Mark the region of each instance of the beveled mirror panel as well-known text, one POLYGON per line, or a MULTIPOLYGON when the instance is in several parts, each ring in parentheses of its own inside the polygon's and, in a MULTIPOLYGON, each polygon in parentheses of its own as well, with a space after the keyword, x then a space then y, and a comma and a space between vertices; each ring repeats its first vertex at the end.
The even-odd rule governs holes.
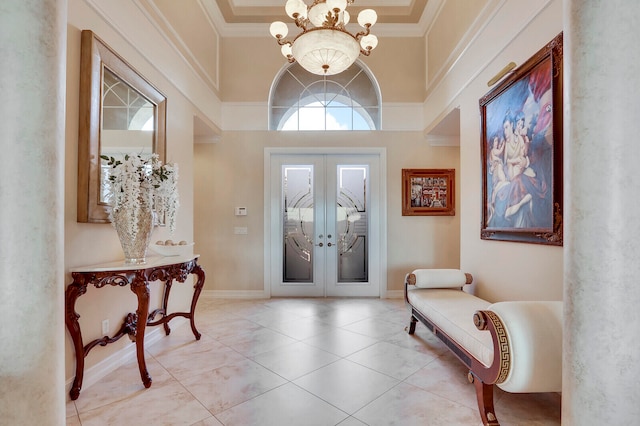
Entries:
POLYGON ((161 161, 165 162, 165 149, 166 97, 161 93, 125 61, 89 30, 83 30, 81 38, 81 56, 79 114, 78 181, 78 222, 107 223, 110 197, 107 184, 109 169, 100 155, 119 158, 131 153, 149 156, 153 153, 158 153, 161 161))

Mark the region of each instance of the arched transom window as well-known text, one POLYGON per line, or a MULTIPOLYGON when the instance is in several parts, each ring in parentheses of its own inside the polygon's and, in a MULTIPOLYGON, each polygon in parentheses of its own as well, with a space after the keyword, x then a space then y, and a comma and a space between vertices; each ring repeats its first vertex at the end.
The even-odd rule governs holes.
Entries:
POLYGON ((380 130, 381 98, 379 87, 372 74, 362 62, 356 61, 351 67, 339 74, 328 76, 321 76, 310 73, 296 63, 288 64, 275 78, 271 88, 269 103, 269 130, 380 130))

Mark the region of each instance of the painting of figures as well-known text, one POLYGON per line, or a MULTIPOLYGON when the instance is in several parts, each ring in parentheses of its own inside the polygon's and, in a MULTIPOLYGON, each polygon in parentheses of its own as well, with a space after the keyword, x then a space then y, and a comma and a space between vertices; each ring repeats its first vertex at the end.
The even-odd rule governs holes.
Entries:
POLYGON ((562 244, 562 34, 560 34, 488 94, 480 100, 482 127, 482 143, 483 197, 481 238, 558 245, 562 244))

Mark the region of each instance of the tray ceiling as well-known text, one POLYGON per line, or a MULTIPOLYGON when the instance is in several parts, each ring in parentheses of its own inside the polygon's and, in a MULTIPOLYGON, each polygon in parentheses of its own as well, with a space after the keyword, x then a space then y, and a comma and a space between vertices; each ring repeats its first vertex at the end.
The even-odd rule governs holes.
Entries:
MULTIPOLYGON (((275 20, 281 20, 288 19, 284 11, 285 0, 203 0, 203 2, 215 2, 226 23, 269 23, 275 20)), ((356 13, 363 9, 374 8, 378 14, 378 23, 411 24, 418 24, 425 10, 428 0, 357 0, 348 8, 356 13)), ((311 4, 311 0, 307 0, 306 4, 311 4)))

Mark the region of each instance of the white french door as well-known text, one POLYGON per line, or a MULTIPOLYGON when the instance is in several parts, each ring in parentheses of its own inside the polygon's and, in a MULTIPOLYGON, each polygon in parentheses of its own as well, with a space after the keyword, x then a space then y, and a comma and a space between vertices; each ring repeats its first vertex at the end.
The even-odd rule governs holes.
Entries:
POLYGON ((380 296, 380 290, 380 189, 380 160, 378 155, 368 154, 351 155, 341 154, 302 154, 298 155, 272 155, 270 163, 270 254, 269 263, 271 296, 329 297, 334 296, 380 296))

